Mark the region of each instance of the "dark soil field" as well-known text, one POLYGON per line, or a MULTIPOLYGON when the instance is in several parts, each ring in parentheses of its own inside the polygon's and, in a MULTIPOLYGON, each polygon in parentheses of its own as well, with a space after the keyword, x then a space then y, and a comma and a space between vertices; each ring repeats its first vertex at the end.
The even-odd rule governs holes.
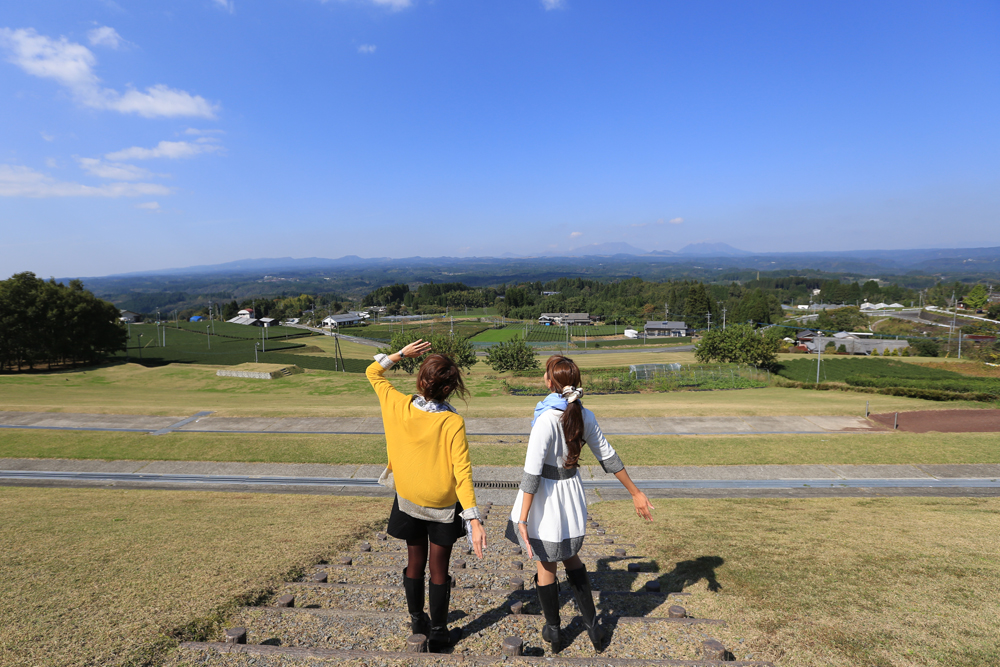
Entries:
MULTIPOLYGON (((1000 410, 944 410, 940 411, 919 411, 898 413, 898 430, 917 433, 936 432, 968 433, 975 432, 1000 432, 1000 410)), ((871 419, 890 428, 893 426, 896 413, 870 414, 871 419)))

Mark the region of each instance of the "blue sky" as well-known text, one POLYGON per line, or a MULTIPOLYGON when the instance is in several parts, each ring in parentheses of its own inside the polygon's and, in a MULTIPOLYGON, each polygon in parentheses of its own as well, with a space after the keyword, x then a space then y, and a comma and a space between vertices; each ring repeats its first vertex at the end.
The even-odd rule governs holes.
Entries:
POLYGON ((720 241, 755 252, 1000 245, 1000 4, 993 2, 646 2, 595 0, 36 0, 2 5, 0 20, 0 275, 29 270, 43 276, 98 275, 263 257, 413 256, 525 254, 619 240, 650 250, 676 250, 691 242, 720 241))

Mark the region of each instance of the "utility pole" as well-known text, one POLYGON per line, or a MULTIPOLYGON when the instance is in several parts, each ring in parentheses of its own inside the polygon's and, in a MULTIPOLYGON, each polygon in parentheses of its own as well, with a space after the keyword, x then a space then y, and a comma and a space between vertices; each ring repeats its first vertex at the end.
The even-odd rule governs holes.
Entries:
POLYGON ((723 330, 725 330, 726 326, 726 308, 724 305, 722 309, 723 317, 723 330))
POLYGON ((814 338, 817 349, 817 365, 816 384, 819 384, 820 374, 820 368, 822 349, 820 342, 817 341, 818 336, 814 338))
POLYGON ((952 302, 953 312, 953 320, 951 328, 949 330, 949 341, 948 339, 949 351, 952 337, 955 327, 957 319, 957 303, 955 298, 956 294, 953 290, 952 302))
POLYGON ((207 326, 206 327, 206 333, 208 341, 208 349, 210 352, 211 348, 211 326, 209 325, 207 326))
POLYGON ((707 320, 707 330, 710 331, 711 327, 711 314, 710 312, 706 314, 707 320))

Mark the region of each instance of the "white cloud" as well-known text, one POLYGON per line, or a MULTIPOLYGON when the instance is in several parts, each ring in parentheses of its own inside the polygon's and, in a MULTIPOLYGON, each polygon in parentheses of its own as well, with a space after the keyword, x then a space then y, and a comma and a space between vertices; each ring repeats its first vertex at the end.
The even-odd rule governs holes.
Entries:
POLYGON ((159 203, 155 201, 136 204, 135 208, 144 210, 148 210, 152 212, 160 212, 161 208, 159 203))
POLYGON ((209 140, 199 140, 195 142, 179 141, 161 141, 154 148, 132 147, 106 154, 104 158, 116 162, 127 160, 138 160, 162 158, 171 159, 189 158, 199 154, 219 151, 223 147, 209 140))
MULTIPOLYGON (((401 10, 413 6, 413 0, 362 0, 381 7, 386 7, 394 11, 401 10)), ((325 4, 330 0, 320 0, 321 3, 325 4)), ((347 0, 341 0, 342 2, 347 0)))
POLYGON ((8 60, 30 75, 54 80, 68 89, 79 104, 88 107, 136 114, 146 117, 159 117, 190 116, 214 118, 217 107, 200 96, 159 84, 146 88, 145 92, 131 89, 122 94, 112 89, 101 87, 100 80, 94 72, 96 61, 94 54, 82 44, 70 42, 63 36, 57 40, 38 34, 33 28, 12 30, 3 27, 0 31, 0 46, 8 52, 8 60))
POLYGON ((674 224, 676 225, 684 223, 684 219, 680 217, 675 217, 677 218, 670 219, 669 222, 670 224, 674 224))
POLYGON ((218 7, 227 11, 232 14, 234 12, 235 8, 233 0, 213 0, 214 4, 218 7))
POLYGON ((409 7, 413 4, 411 0, 369 0, 374 4, 380 6, 388 7, 394 10, 401 10, 409 7))
POLYGON ((114 28, 107 26, 100 26, 87 32, 88 40, 92 46, 105 46, 113 49, 117 49, 123 44, 127 43, 114 28))
POLYGON ((54 141, 56 138, 56 136, 52 134, 48 133, 44 131, 40 131, 40 135, 45 141, 50 142, 54 141))
POLYGON ((195 116, 214 119, 216 107, 200 96, 194 96, 187 92, 170 88, 162 83, 147 88, 145 92, 132 89, 121 95, 113 91, 104 91, 113 93, 114 97, 109 99, 107 107, 124 113, 133 113, 149 118, 160 116, 172 117, 179 116, 195 116))
POLYGON ((358 47, 358 52, 362 54, 371 54, 375 52, 377 47, 374 45, 367 44, 363 44, 358 47))
POLYGON ((183 133, 187 135, 200 136, 209 136, 217 134, 225 134, 224 130, 218 129, 205 129, 187 128, 183 133))
POLYGON ((575 231, 570 234, 570 238, 577 238, 583 235, 583 232, 577 231, 575 231))
POLYGON ((45 164, 50 168, 57 168, 60 166, 58 161, 54 158, 50 157, 45 159, 45 164))
POLYGON ((23 166, 0 165, 0 196, 41 198, 60 197, 107 197, 111 198, 170 194, 170 189, 158 184, 117 182, 94 187, 76 183, 59 181, 47 175, 23 166))
POLYGON ((153 176, 148 170, 132 165, 113 162, 109 163, 93 158, 77 158, 80 167, 90 174, 96 177, 124 181, 130 181, 146 179, 153 176))
POLYGON ((565 4, 562 0, 542 0, 543 7, 547 10, 552 10, 564 8, 565 4))

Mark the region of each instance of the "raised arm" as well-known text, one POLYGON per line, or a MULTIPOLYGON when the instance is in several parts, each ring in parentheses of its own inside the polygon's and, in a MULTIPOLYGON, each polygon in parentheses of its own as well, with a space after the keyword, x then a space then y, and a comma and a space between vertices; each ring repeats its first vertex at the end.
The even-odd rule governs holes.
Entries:
POLYGON ((385 371, 389 369, 404 357, 420 357, 431 349, 431 343, 418 340, 409 344, 397 352, 387 355, 378 355, 375 360, 366 370, 366 376, 378 396, 380 403, 384 405, 390 396, 401 395, 384 376, 385 371))

